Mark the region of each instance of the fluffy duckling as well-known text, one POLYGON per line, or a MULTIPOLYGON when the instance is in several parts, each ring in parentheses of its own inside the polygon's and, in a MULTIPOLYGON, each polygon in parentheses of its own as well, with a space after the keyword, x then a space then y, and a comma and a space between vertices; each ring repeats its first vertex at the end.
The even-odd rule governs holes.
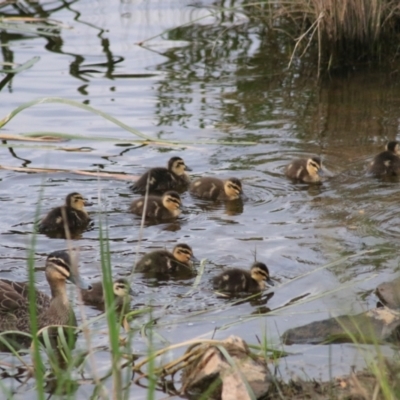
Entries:
POLYGON ((293 161, 286 167, 285 174, 288 178, 298 182, 309 183, 316 183, 321 181, 322 169, 322 163, 320 157, 313 157, 306 159, 298 159, 293 161))
MULTIPOLYGON (((51 290, 51 298, 40 291, 36 291, 36 303, 38 322, 38 329, 51 325, 63 325, 76 326, 76 318, 72 307, 68 299, 66 287, 66 281, 68 280, 72 282, 82 289, 86 289, 90 287, 79 279, 71 265, 71 261, 69 253, 65 251, 57 251, 52 253, 47 257, 45 269, 45 274, 51 290)), ((24 332, 30 332, 29 291, 29 284, 25 283, 13 282, 5 280, 0 280, 0 331, 14 330, 24 332)))
POLYGON ((399 143, 396 141, 391 141, 386 144, 385 151, 378 154, 371 163, 369 167, 369 172, 375 176, 400 176, 400 152, 399 143))
POLYGON ((172 274, 182 272, 192 272, 192 263, 198 261, 194 255, 191 247, 186 244, 182 243, 176 245, 173 250, 172 253, 166 250, 159 250, 148 253, 141 258, 136 264, 135 268, 135 272, 155 273, 172 274))
POLYGON ((213 286, 215 290, 232 293, 249 292, 257 292, 266 288, 266 283, 272 286, 275 286, 269 276, 269 271, 267 267, 264 263, 256 262, 251 266, 250 272, 240 269, 230 269, 222 273, 213 279, 213 286))
POLYGON ((82 231, 87 228, 91 220, 85 209, 85 200, 82 195, 76 192, 74 192, 67 195, 65 202, 65 205, 52 209, 41 221, 38 226, 38 230, 40 233, 63 232, 63 234, 67 230, 70 232, 82 231))
POLYGON ((146 192, 147 183, 149 180, 149 192, 155 192, 162 193, 169 190, 178 190, 187 187, 190 182, 186 171, 191 171, 191 169, 187 166, 182 158, 178 157, 172 157, 168 162, 167 168, 159 167, 151 169, 142 175, 130 188, 135 192, 144 193, 146 192))
POLYGON ((224 181, 217 178, 211 177, 204 177, 195 180, 190 186, 190 192, 197 197, 204 199, 213 200, 221 200, 225 201, 238 199, 243 193, 241 181, 236 178, 230 178, 224 181))
MULTIPOLYGON (((174 218, 180 216, 181 199, 178 193, 174 191, 167 191, 162 197, 158 196, 147 196, 147 203, 145 213, 146 218, 162 220, 174 218)), ((145 205, 145 196, 131 202, 130 210, 131 212, 140 216, 143 214, 145 205)))
MULTIPOLYGON (((82 295, 82 300, 87 304, 102 307, 104 307, 104 297, 103 284, 100 280, 100 282, 91 283, 91 288, 81 291, 82 295)), ((123 278, 119 278, 113 282, 114 301, 117 309, 121 308, 127 300, 129 296, 133 296, 134 293, 130 286, 129 282, 123 278)))

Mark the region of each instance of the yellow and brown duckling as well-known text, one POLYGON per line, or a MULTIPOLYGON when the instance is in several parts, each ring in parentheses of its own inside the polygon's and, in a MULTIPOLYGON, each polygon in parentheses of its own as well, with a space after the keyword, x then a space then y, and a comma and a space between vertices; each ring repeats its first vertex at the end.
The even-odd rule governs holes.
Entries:
POLYGON ((293 161, 286 167, 285 174, 288 178, 294 181, 306 183, 317 183, 321 181, 321 176, 323 173, 321 158, 317 157, 314 157, 306 159, 298 159, 293 161))
POLYGON ((235 200, 239 198, 243 193, 241 181, 236 178, 230 178, 226 180, 221 180, 217 178, 211 177, 204 177, 195 180, 190 186, 190 192, 195 196, 203 199, 214 200, 214 201, 219 200, 225 201, 230 200, 235 200))
MULTIPOLYGON (((63 325, 76 326, 76 318, 72 307, 68 299, 66 287, 66 281, 68 280, 72 282, 82 289, 86 289, 90 287, 79 279, 73 266, 69 253, 65 251, 57 251, 52 253, 47 257, 45 269, 45 275, 51 290, 51 297, 39 291, 36 291, 36 301, 38 329, 51 325, 63 325)), ((29 283, 24 283, 14 282, 6 280, 0 280, 0 332, 11 330, 25 332, 30 332, 29 291, 29 283)))
POLYGON ((137 215, 141 216, 145 210, 145 217, 151 219, 164 220, 178 217, 180 215, 181 199, 178 193, 174 191, 169 191, 160 196, 152 196, 142 197, 132 202, 129 211, 137 215))
POLYGON ((162 193, 169 190, 177 190, 186 189, 190 182, 186 171, 191 171, 191 169, 187 166, 182 158, 178 157, 172 157, 168 162, 167 168, 161 167, 153 168, 145 173, 130 187, 134 192, 145 193, 146 191, 147 183, 149 186, 149 193, 162 193))
POLYGON ((243 292, 257 292, 266 288, 266 283, 274 287, 274 284, 270 278, 268 268, 264 263, 256 262, 251 267, 250 271, 234 268, 226 271, 217 276, 213 280, 213 286, 215 290, 231 293, 231 294, 243 292))
POLYGON ((91 221, 89 216, 85 209, 86 201, 80 193, 74 192, 67 195, 65 202, 65 205, 52 209, 41 221, 38 226, 38 230, 40 233, 65 232, 68 230, 70 233, 85 230, 91 221))
POLYGON ((135 272, 171 274, 182 272, 193 272, 193 262, 198 261, 194 255, 192 249, 189 245, 182 243, 175 245, 172 253, 166 250, 158 250, 146 254, 136 263, 135 272))
MULTIPOLYGON (((100 282, 91 283, 90 288, 81 291, 83 303, 96 306, 100 308, 104 308, 105 301, 104 296, 103 284, 100 280, 100 282)), ((114 298, 115 304, 117 309, 120 309, 125 303, 129 302, 129 296, 133 296, 134 293, 130 286, 129 282, 123 278, 119 278, 113 282, 113 288, 114 298)))
POLYGON ((388 142, 384 151, 378 154, 370 164, 368 172, 377 177, 382 176, 400 176, 400 151, 399 142, 395 141, 388 142))

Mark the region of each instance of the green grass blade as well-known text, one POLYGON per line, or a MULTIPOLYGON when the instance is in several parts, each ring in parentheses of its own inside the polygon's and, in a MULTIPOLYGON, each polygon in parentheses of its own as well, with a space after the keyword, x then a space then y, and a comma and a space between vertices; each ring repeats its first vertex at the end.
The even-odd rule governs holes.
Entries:
MULTIPOLYGON (((23 64, 15 68, 5 69, 0 69, 0 73, 12 74, 16 74, 30 68, 31 67, 40 60, 40 57, 36 56, 34 57, 23 64)), ((7 65, 11 66, 16 64, 2 63, 0 65, 7 66, 7 65)))
MULTIPOLYGON (((12 111, 4 118, 0 122, 0 128, 4 127, 4 126, 18 114, 22 111, 33 106, 40 104, 53 103, 57 103, 66 104, 70 106, 79 108, 92 113, 98 115, 133 134, 142 138, 149 141, 153 141, 153 139, 143 134, 139 131, 135 129, 128 126, 117 119, 106 113, 92 107, 73 100, 66 99, 55 97, 47 97, 34 100, 23 104, 18 107, 12 111)), ((165 142, 160 140, 156 140, 160 142, 165 142)))

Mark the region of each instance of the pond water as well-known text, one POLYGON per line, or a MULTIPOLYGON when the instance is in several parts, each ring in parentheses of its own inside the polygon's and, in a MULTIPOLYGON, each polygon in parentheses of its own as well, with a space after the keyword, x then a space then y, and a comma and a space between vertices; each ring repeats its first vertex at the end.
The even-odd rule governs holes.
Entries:
MULTIPOLYGON (((367 177, 365 168, 374 155, 382 150, 387 140, 399 139, 400 82, 381 70, 357 70, 318 82, 315 75, 295 68, 287 70, 291 50, 240 11, 211 17, 210 10, 224 2, 83 0, 70 2, 42 1, 23 10, 12 6, 0 8, 6 14, 50 17, 66 25, 58 37, 50 38, 11 32, 0 32, 3 60, 22 63, 37 55, 41 60, 1 86, 1 118, 23 103, 37 98, 58 96, 86 104, 109 114, 154 139, 173 142, 142 146, 134 142, 139 138, 96 115, 62 104, 41 104, 20 112, 0 133, 8 134, 58 132, 81 137, 54 144, 3 141, 0 153, 0 169, 1 238, 0 242, 1 278, 25 280, 27 252, 38 202, 42 195, 41 214, 64 201, 66 194, 77 190, 94 203, 88 210, 95 218, 98 211, 106 213, 114 276, 129 275, 138 256, 156 248, 171 248, 181 241, 191 245, 197 258, 207 260, 201 282, 188 297, 181 296, 190 291, 195 280, 154 282, 135 274, 133 285, 137 295, 131 302, 134 307, 152 304, 157 321, 158 347, 195 338, 224 338, 233 333, 254 344, 266 335, 271 344, 293 353, 280 362, 281 377, 299 376, 324 379, 349 372, 352 365, 363 368, 365 355, 350 344, 323 346, 282 346, 279 338, 284 330, 336 315, 353 314, 375 307, 377 300, 372 291, 380 283, 398 276, 397 249, 400 237, 399 182, 386 182, 367 177), (151 166, 164 166, 172 155, 180 155, 193 170, 192 176, 238 177, 242 180, 246 197, 242 207, 232 208, 224 204, 211 205, 184 193, 182 197, 186 210, 177 223, 147 226, 140 233, 140 221, 127 212, 133 196, 126 180, 79 175, 72 172, 40 173, 12 170, 20 167, 96 171, 138 176, 151 166), (250 268, 255 252, 259 261, 265 262, 277 284, 260 299, 232 305, 233 300, 216 298, 209 281, 226 267, 250 268), (295 185, 284 178, 283 169, 293 158, 319 154, 331 176, 322 186, 295 185), (317 269, 325 264, 367 250, 376 251, 348 259, 331 268, 317 269), (140 46, 136 43, 203 16, 197 23, 169 31, 140 46), (303 297, 291 306, 279 309, 293 299, 303 297)), ((72 244, 80 249, 81 274, 88 280, 100 278, 99 223, 72 244)), ((64 240, 38 235, 36 249, 38 289, 49 292, 42 269, 47 253, 68 247, 64 240)), ((93 339, 96 346, 108 344, 104 320, 93 339)), ((148 342, 138 334, 133 341, 133 352, 145 354, 148 342)), ((108 368, 109 354, 98 354, 100 371, 108 368)), ((132 398, 144 398, 146 392, 132 386, 132 398)), ((77 393, 82 396, 92 392, 89 384, 82 384, 77 393)), ((98 314, 97 310, 84 308, 88 317, 98 314)), ((133 322, 140 327, 148 316, 133 322)), ((81 337, 78 345, 86 346, 81 337)))

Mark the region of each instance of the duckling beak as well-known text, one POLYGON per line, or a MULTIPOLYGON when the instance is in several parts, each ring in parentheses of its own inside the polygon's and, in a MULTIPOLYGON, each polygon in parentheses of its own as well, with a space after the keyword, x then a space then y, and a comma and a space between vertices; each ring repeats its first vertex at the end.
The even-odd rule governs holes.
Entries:
POLYGON ((132 288, 130 288, 128 294, 131 296, 136 296, 137 294, 138 293, 134 292, 132 288))
POLYGON ((87 201, 87 199, 84 200, 84 205, 87 206, 91 206, 94 204, 91 202, 87 201))
POLYGON ((185 165, 185 170, 187 171, 191 171, 193 170, 189 167, 185 165))
POLYGON ((269 278, 268 277, 266 281, 267 283, 268 284, 271 286, 275 286, 273 281, 269 278))
POLYGON ((325 176, 325 173, 323 169, 321 167, 318 171, 318 175, 321 176, 325 176))
POLYGON ((78 277, 71 275, 70 276, 68 279, 70 281, 75 284, 75 285, 81 289, 86 290, 91 290, 92 288, 92 286, 85 281, 79 276, 78 277))
POLYGON ((197 263, 201 261, 199 260, 198 260, 193 254, 190 258, 190 259, 192 262, 196 262, 197 263))
POLYGON ((240 194, 240 198, 244 201, 248 200, 248 198, 243 192, 240 194))

